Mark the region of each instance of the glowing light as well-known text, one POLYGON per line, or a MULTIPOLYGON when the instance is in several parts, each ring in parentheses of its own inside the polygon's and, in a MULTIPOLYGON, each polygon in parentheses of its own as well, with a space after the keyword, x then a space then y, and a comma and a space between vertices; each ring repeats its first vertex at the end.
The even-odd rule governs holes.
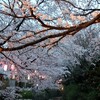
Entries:
POLYGON ((28 73, 28 80, 30 80, 30 75, 28 73))
POLYGON ((39 79, 40 78, 43 76, 39 75, 39 79))
POLYGON ((14 71, 15 70, 15 66, 13 65, 11 65, 11 70, 14 71))
POLYGON ((56 83, 61 84, 62 83, 62 79, 60 79, 56 81, 58 82, 56 83))
POLYGON ((36 69, 34 72, 35 73, 37 73, 36 69))
POLYGON ((43 76, 40 78, 45 79, 46 79, 46 76, 45 75, 41 75, 43 76))
POLYGON ((64 86, 61 84, 60 86, 59 84, 59 88, 62 92, 64 90, 64 86))
POLYGON ((63 91, 64 89, 62 86, 61 90, 63 91))
POLYGON ((15 74, 17 74, 18 73, 16 68, 15 70, 15 74))
POLYGON ((35 85, 38 87, 38 84, 35 85))
POLYGON ((15 75, 14 76, 13 74, 12 79, 15 79, 15 75))
POLYGON ((35 69, 34 74, 38 76, 39 74, 37 70, 36 71, 35 69))
POLYGON ((4 66, 4 71, 7 71, 7 67, 9 66, 5 65, 4 66))

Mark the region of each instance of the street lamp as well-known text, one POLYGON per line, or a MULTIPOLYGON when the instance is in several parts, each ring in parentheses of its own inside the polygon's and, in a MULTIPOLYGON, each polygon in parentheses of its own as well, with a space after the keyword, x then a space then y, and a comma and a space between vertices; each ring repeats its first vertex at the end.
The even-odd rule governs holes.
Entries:
POLYGON ((9 66, 5 65, 4 66, 4 71, 7 71, 7 67, 9 66))
POLYGON ((28 80, 30 80, 30 75, 28 73, 28 80))

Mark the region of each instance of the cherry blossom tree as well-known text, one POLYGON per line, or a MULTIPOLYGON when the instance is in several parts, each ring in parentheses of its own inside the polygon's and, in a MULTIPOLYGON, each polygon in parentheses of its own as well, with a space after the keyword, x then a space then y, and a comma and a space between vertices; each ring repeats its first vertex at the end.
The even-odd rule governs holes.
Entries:
MULTIPOLYGON (((72 60, 73 58, 75 63, 77 60, 74 56, 73 57, 75 49, 81 56, 82 52, 82 48, 84 53, 84 49, 78 45, 75 45, 67 37, 69 37, 74 38, 77 32, 78 33, 83 34, 85 32, 81 32, 81 31, 90 27, 91 26, 99 24, 98 25, 98 29, 100 26, 99 27, 100 19, 100 4, 99 0, 83 0, 85 1, 79 0, 33 0, 0 0, 0 52, 1 62, 6 62, 4 63, 9 64, 8 66, 14 65, 20 78, 24 76, 29 78, 33 72, 34 74, 36 70, 41 70, 43 75, 47 73, 52 76, 57 76, 60 72, 62 75, 63 71, 62 65, 63 66, 61 63, 66 57, 61 56, 61 54, 58 58, 59 53, 56 48, 54 49, 50 49, 54 46, 56 47, 57 43, 59 46, 59 42, 66 43, 66 48, 69 48, 69 51, 67 53, 68 57, 67 58, 67 63, 70 60, 70 63, 74 64, 72 60), (51 69, 52 69, 52 73, 48 73, 51 69), (50 56, 48 53, 49 49, 50 51, 50 56), (74 48, 78 48, 79 50, 78 51, 74 48), (52 53, 55 55, 51 56, 51 54, 52 53), (71 59, 68 58, 69 57, 69 55, 71 59), (58 74, 57 72, 58 69, 58 74)), ((62 45, 60 45, 61 47, 62 48, 62 45)))
POLYGON ((68 42, 60 43, 59 43, 58 47, 59 53, 60 51, 59 56, 60 58, 64 58, 62 60, 63 64, 66 68, 67 69, 66 71, 66 75, 69 74, 70 74, 74 71, 72 70, 78 67, 79 66, 83 67, 79 70, 80 72, 81 73, 82 68, 85 69, 89 69, 87 68, 91 65, 96 65, 94 64, 100 60, 100 30, 99 32, 100 28, 99 30, 98 25, 97 26, 90 27, 85 30, 80 32, 76 35, 74 36, 76 37, 72 37, 66 40, 68 42))
POLYGON ((0 50, 1 52, 8 51, 13 51, 22 49, 29 46, 44 46, 48 45, 53 44, 58 41, 62 39, 68 35, 73 35, 80 31, 81 30, 88 27, 93 24, 99 23, 100 21, 100 12, 99 4, 100 4, 98 0, 94 0, 86 1, 88 0, 83 1, 79 0, 75 0, 74 2, 71 0, 70 1, 64 0, 39 0, 34 0, 34 2, 33 2, 30 0, 1 0, 0 4, 1 6, 0 15, 1 13, 1 24, 2 26, 0 31, 1 33, 1 46, 0 50), (8 46, 6 48, 2 46, 7 43, 8 46), (6 20, 5 18, 6 16, 6 20), (27 30, 26 28, 27 26, 27 30))

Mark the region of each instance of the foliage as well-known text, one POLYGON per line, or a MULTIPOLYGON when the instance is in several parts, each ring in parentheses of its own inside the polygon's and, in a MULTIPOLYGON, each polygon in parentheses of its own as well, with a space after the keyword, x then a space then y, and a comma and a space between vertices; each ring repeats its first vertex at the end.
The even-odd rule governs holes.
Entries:
POLYGON ((0 91, 0 99, 3 100, 12 100, 17 99, 22 96, 19 94, 19 91, 21 91, 21 88, 17 87, 6 87, 5 89, 1 90, 0 91))
MULTIPOLYGON (((54 46, 60 44, 57 42, 67 43, 66 41, 68 36, 75 37, 76 33, 80 32, 84 35, 83 29, 92 28, 89 26, 93 26, 96 30, 96 33, 98 33, 99 26, 100 20, 100 11, 99 4, 98 0, 91 0, 89 3, 89 0, 85 0, 85 2, 81 0, 33 0, 0 0, 0 64, 5 65, 3 64, 8 64, 9 69, 13 64, 15 67, 15 71, 13 68, 12 78, 16 78, 16 80, 20 80, 23 81, 22 79, 23 77, 25 82, 27 79, 27 73, 31 77, 32 81, 35 80, 34 84, 36 85, 39 81, 41 76, 38 73, 34 75, 35 69, 40 71, 40 73, 47 75, 45 82, 41 78, 41 83, 43 88, 51 87, 55 87, 54 82, 58 76, 62 75, 63 72, 62 63, 61 63, 64 58, 64 57, 61 58, 56 55, 50 56, 48 52, 54 46), (33 76, 37 76, 35 77, 33 79, 33 76), (45 86, 43 87, 44 82, 45 86)), ((75 50, 80 46, 72 45, 74 42, 73 43, 66 46, 69 48, 67 53, 71 55, 66 58, 69 59, 69 58, 75 60, 73 61, 68 59, 67 63, 68 62, 72 64, 75 61, 76 61, 76 59, 70 52, 75 50)), ((87 48, 89 42, 91 41, 83 41, 87 48)), ((56 51, 58 50, 56 47, 56 51)), ((39 85, 40 89, 41 85, 39 85)))
MULTIPOLYGON (((89 70, 85 70, 83 75, 81 77, 82 72, 80 75, 79 72, 79 71, 75 71, 75 72, 76 73, 72 74, 71 75, 65 83, 64 94, 64 100, 99 100, 100 98, 100 72, 99 74, 100 70, 100 60, 94 64, 96 65, 94 66, 92 66, 87 69, 89 70)), ((82 66, 80 70, 79 68, 80 71, 81 71, 82 68, 83 71, 82 66)), ((77 68, 78 67, 74 68, 77 69, 77 68)))
POLYGON ((0 89, 0 90, 3 89, 4 89, 9 86, 9 80, 8 79, 4 79, 3 81, 2 79, 2 83, 3 83, 0 89))
POLYGON ((66 0, 38 0, 40 1, 35 0, 32 3, 32 0, 13 0, 15 1, 9 0, 1 0, 0 3, 1 8, 0 9, 0 15, 1 15, 0 19, 1 23, 0 21, 1 30, 0 28, 1 40, 1 44, 2 48, 0 48, 0 50, 1 52, 6 51, 13 51, 23 49, 29 46, 34 46, 35 48, 35 45, 44 46, 42 47, 54 44, 61 40, 68 35, 73 35, 85 28, 97 23, 100 23, 100 11, 99 4, 98 0, 95 1, 93 0, 90 2, 87 0, 84 1, 86 2, 79 0, 75 0, 73 3, 73 0, 68 1, 66 0), (6 33, 7 31, 7 35, 3 35, 6 33), (45 43, 40 43, 43 42, 45 43), (27 30, 26 28, 27 26, 27 30), (55 34, 56 32, 56 36, 55 34))
POLYGON ((60 91, 56 89, 47 89, 40 91, 34 94, 36 95, 33 96, 34 100, 47 100, 51 99, 55 97, 59 97, 63 95, 62 94, 61 91, 60 91))
MULTIPOLYGON (((82 56, 85 50, 86 51, 90 51, 86 53, 91 56, 93 57, 89 57, 90 62, 92 58, 97 58, 98 54, 100 54, 99 46, 100 40, 99 38, 93 38, 95 40, 89 39, 92 37, 91 33, 94 29, 95 33, 98 33, 98 37, 100 37, 99 33, 100 27, 100 11, 99 0, 84 0, 86 1, 80 0, 26 0, 0 0, 0 65, 3 67, 6 63, 9 69, 7 70, 12 72, 8 73, 11 74, 11 78, 13 78, 19 81, 25 82, 28 81, 27 78, 32 80, 29 81, 34 81, 34 86, 36 86, 37 88, 37 83, 39 83, 38 88, 41 89, 47 88, 47 87, 51 88, 57 86, 55 82, 56 79, 64 73, 63 68, 64 70, 63 66, 67 65, 67 72, 73 76, 69 79, 73 82, 76 82, 76 80, 78 84, 80 77, 82 82, 83 82, 84 74, 89 69, 83 66, 90 66, 85 64, 83 59, 82 64, 82 66, 75 65, 75 63, 81 63, 76 56, 78 53, 78 56, 82 56), (78 43, 74 44, 74 42, 70 41, 72 37, 75 38, 76 33, 78 33, 83 34, 84 38, 82 37, 81 39, 83 38, 82 43, 79 43, 80 37, 78 39, 78 43), (59 42, 63 44, 68 44, 64 47, 67 47, 67 54, 62 55, 62 50, 59 52, 58 48, 56 48, 59 44, 60 48, 59 42), (84 48, 80 46, 80 44, 84 44, 84 48), (64 62, 66 63, 61 63, 66 59, 67 57, 67 61, 64 62), (55 45, 55 50, 51 48, 55 45), (10 68, 13 64, 15 68, 10 68), (88 34, 87 38, 84 33, 88 34), (94 27, 93 30, 90 26, 94 27), (87 31, 90 30, 92 31, 87 31), (58 55, 60 54, 61 56, 58 55)), ((41 96, 41 97, 45 98, 45 93, 47 92, 43 92, 41 96)), ((20 86, 24 86, 24 82, 18 85, 20 86)), ((49 95, 54 95, 50 93, 49 95)))
POLYGON ((33 94, 32 91, 26 90, 24 90, 20 92, 20 95, 22 95, 22 98, 25 99, 32 99, 33 98, 33 94))
POLYGON ((78 94, 79 91, 77 90, 79 90, 77 85, 73 84, 71 84, 66 87, 65 85, 64 92, 65 93, 67 94, 64 94, 64 99, 67 100, 74 100, 76 97, 76 100, 77 100, 78 96, 79 92, 78 94))

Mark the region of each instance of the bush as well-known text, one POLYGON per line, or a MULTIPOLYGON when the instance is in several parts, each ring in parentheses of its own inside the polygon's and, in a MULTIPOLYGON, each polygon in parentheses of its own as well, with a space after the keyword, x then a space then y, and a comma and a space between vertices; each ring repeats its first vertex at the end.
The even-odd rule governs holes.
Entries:
POLYGON ((95 62, 95 66, 91 68, 87 67, 90 69, 86 70, 84 68, 83 73, 83 75, 80 74, 81 70, 79 73, 79 69, 77 72, 77 69, 73 71, 75 73, 70 75, 72 76, 68 77, 68 78, 64 85, 65 85, 64 92, 64 97, 63 95, 64 100, 100 100, 100 61, 96 63, 95 62))
POLYGON ((33 98, 33 94, 32 91, 23 90, 23 91, 19 93, 21 94, 23 99, 32 99, 33 98))
POLYGON ((55 97, 58 97, 62 95, 60 91, 56 89, 47 89, 43 90, 39 92, 35 93, 35 95, 33 97, 34 100, 47 100, 51 99, 55 97))
POLYGON ((74 84, 69 84, 71 85, 65 86, 64 91, 64 100, 77 100, 77 99, 79 95, 79 90, 78 85, 74 84))

